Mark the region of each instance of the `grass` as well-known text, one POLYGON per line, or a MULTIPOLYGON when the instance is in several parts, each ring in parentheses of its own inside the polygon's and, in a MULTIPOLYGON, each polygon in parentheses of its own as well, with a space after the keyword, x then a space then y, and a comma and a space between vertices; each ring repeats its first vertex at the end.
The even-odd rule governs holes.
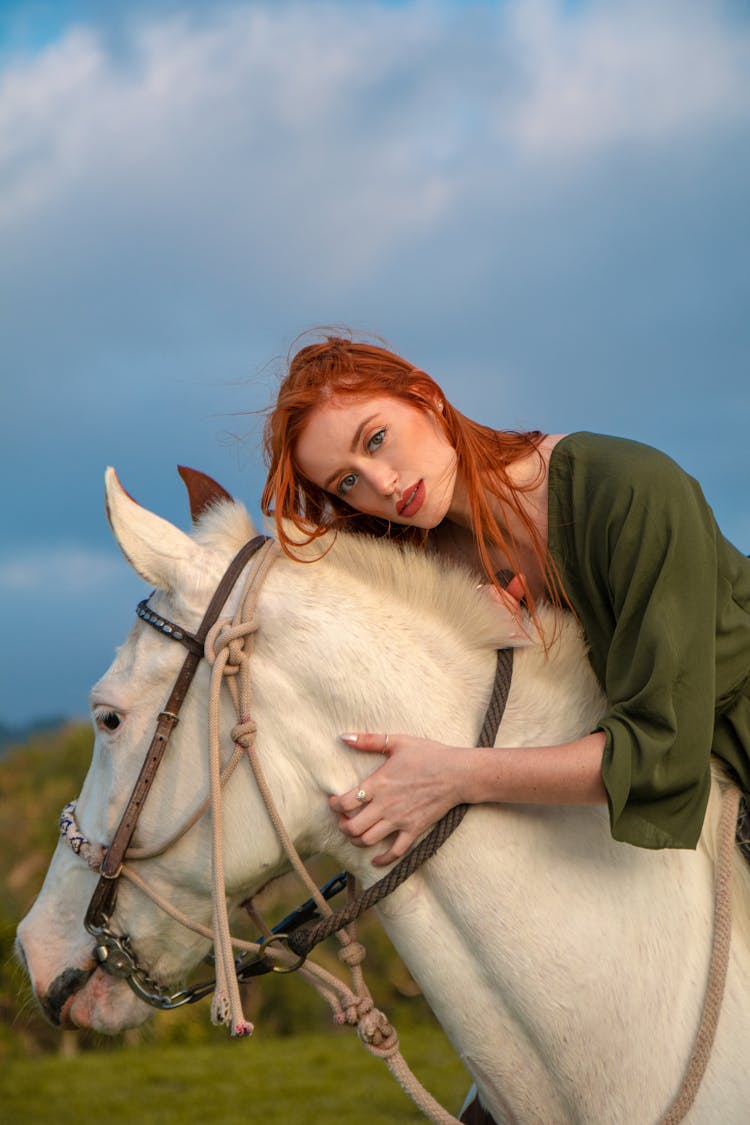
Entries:
MULTIPOLYGON (((226 1125, 316 1125, 343 1114, 364 1125, 389 1125, 426 1120, 392 1078, 385 1063, 368 1054, 350 1028, 325 1034, 263 1039, 260 1031, 250 1040, 220 1042, 208 1045, 146 1045, 105 1052, 83 1052, 71 1058, 52 1056, 5 1060, 0 1077, 0 1100, 3 1125, 51 1125, 60 1121, 106 1121, 108 1125, 168 1125, 205 1125, 214 1121, 226 1125)), ((419 1079, 448 1110, 456 1114, 469 1085, 469 1078, 439 1029, 413 1028, 400 1035, 402 1052, 419 1079)))

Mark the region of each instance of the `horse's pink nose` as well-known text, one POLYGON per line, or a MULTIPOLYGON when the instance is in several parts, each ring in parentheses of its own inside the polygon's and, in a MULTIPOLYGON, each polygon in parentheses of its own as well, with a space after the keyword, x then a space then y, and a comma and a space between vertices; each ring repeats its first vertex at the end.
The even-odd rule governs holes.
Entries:
POLYGON ((86 969, 68 968, 58 975, 46 989, 35 976, 21 937, 17 936, 15 946, 16 956, 30 978, 33 990, 48 1020, 57 1027, 72 1026, 63 1018, 63 1010, 68 1000, 83 988, 94 970, 92 966, 86 969))
POLYGON ((48 1019, 57 1026, 73 1026, 63 1018, 63 1010, 68 1000, 83 988, 94 970, 93 968, 86 970, 69 968, 55 978, 45 995, 39 997, 41 1005, 48 1019))

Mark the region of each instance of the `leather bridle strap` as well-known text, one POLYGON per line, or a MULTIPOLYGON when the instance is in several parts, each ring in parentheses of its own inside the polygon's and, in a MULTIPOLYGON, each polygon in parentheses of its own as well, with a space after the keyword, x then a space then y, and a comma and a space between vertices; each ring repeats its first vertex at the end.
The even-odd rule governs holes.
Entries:
POLYGON ((216 621, 234 585, 250 559, 268 539, 261 534, 246 543, 231 562, 212 598, 196 633, 190 636, 187 655, 165 706, 158 717, 154 734, 129 801, 101 864, 101 876, 91 900, 84 925, 96 928, 112 915, 116 898, 117 883, 125 854, 130 843, 145 800, 151 788, 171 735, 178 722, 179 713, 202 657, 204 643, 209 631, 216 621))

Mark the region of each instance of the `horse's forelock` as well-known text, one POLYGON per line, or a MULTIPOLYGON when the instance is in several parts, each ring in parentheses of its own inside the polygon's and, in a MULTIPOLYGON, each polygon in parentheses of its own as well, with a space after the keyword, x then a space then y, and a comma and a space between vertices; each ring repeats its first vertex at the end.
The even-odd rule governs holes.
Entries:
POLYGON ((257 535, 257 531, 246 508, 241 502, 234 500, 221 500, 206 508, 196 522, 192 535, 196 542, 209 549, 236 551, 247 541, 257 535))

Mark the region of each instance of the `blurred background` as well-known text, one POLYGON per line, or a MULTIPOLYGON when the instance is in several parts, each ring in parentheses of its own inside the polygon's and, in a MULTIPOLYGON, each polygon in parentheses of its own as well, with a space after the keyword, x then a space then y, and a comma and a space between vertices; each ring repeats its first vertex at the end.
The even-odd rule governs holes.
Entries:
MULTIPOLYGON (((0 735, 6 748, 37 736, 1 761, 6 931, 36 891, 54 835, 54 823, 20 845, 17 818, 47 816, 75 791, 88 749, 83 728, 57 724, 85 716, 87 692, 128 630, 142 589, 110 541, 102 504, 102 474, 111 463, 137 500, 184 527, 189 523, 177 463, 209 471, 257 515, 263 474, 259 445, 261 416, 300 332, 332 324, 377 335, 435 376, 461 410, 494 426, 612 432, 657 444, 700 480, 727 536, 750 553, 750 253, 750 12, 742 0, 213 0, 98 0, 0 0, 0 451, 3 461, 0 609, 5 634, 0 681, 0 735)), ((4 987, 10 1026, 21 1026, 4 987)))

